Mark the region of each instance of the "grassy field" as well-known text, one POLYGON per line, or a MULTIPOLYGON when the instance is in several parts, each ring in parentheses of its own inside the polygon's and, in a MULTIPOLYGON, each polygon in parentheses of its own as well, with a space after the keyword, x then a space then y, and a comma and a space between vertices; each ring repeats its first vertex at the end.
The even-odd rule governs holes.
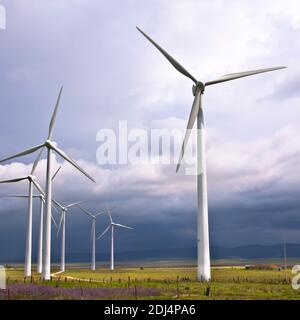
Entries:
POLYGON ((2 299, 121 299, 247 299, 300 299, 300 290, 294 290, 291 285, 292 270, 283 271, 249 270, 239 267, 212 268, 212 280, 209 284, 196 281, 196 268, 171 267, 173 268, 126 268, 118 269, 112 272, 106 269, 99 269, 94 272, 85 269, 73 268, 64 273, 53 273, 52 281, 46 282, 41 281, 39 275, 33 274, 32 278, 24 279, 22 268, 7 269, 7 284, 10 291, 8 296, 2 295, 2 299))

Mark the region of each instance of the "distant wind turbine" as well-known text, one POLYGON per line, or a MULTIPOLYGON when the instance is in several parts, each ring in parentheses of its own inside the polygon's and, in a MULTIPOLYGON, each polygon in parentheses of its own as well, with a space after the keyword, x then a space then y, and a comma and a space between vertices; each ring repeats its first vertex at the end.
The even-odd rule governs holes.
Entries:
POLYGON ((57 237, 59 234, 60 230, 62 230, 61 237, 61 256, 60 271, 63 272, 65 271, 65 230, 66 218, 66 214, 71 208, 76 206, 84 202, 86 202, 86 200, 85 200, 78 202, 72 203, 68 205, 64 206, 60 204, 60 203, 53 199, 53 201, 61 210, 61 217, 57 232, 57 237))
POLYGON ((90 236, 90 240, 92 244, 92 257, 91 270, 94 271, 96 270, 96 218, 106 212, 104 211, 102 211, 98 213, 94 214, 78 205, 79 208, 87 215, 92 218, 92 223, 90 236))
POLYGON ((213 81, 203 82, 199 81, 193 76, 180 64, 150 37, 137 27, 138 31, 156 47, 174 67, 178 71, 190 79, 194 82, 192 89, 193 94, 195 98, 193 102, 181 151, 180 157, 177 165, 176 172, 178 171, 184 155, 185 150, 191 131, 197 118, 197 166, 198 164, 197 175, 198 203, 197 228, 198 265, 198 280, 209 281, 211 277, 210 266, 209 238, 208 217, 207 185, 206 172, 205 149, 204 122, 202 103, 202 96, 204 93, 205 87, 216 84, 244 77, 266 72, 282 69, 287 67, 279 67, 227 74, 213 81))
POLYGON ((52 141, 52 137, 54 125, 58 109, 63 87, 61 87, 56 104, 50 123, 49 128, 47 140, 41 144, 16 154, 0 160, 0 163, 19 157, 30 154, 38 150, 41 150, 33 166, 33 172, 37 165, 42 154, 44 148, 48 149, 47 150, 47 160, 46 183, 46 194, 45 201, 46 213, 45 218, 44 231, 43 254, 43 280, 50 280, 51 264, 51 214, 52 192, 51 165, 52 156, 52 151, 54 151, 71 164, 77 169, 81 172, 92 181, 95 182, 95 180, 87 173, 72 159, 68 156, 65 152, 58 148, 56 143, 52 141))
MULTIPOLYGON (((37 273, 42 273, 42 263, 43 243, 43 236, 44 218, 44 214, 45 194, 44 192, 41 188, 40 193, 41 191, 43 192, 38 195, 33 195, 33 198, 39 198, 40 200, 40 214, 39 235, 39 241, 37 259, 37 273)), ((23 195, 13 195, 8 197, 19 198, 29 198, 29 196, 23 195)), ((52 179, 53 180, 60 170, 62 166, 60 166, 53 176, 52 179)), ((54 224, 57 228, 57 226, 56 222, 52 214, 51 218, 54 224)), ((52 207, 56 210, 58 210, 53 205, 52 203, 52 207)))
POLYGON ((114 270, 114 228, 117 227, 129 229, 133 230, 134 228, 125 225, 114 223, 113 221, 111 213, 109 209, 107 209, 107 212, 110 220, 110 224, 109 225, 97 239, 99 240, 101 238, 111 229, 111 257, 110 266, 110 270, 114 270))
POLYGON ((30 175, 12 179, 0 181, 0 184, 9 183, 14 183, 26 180, 29 182, 28 205, 28 212, 27 225, 26 238, 25 261, 24 272, 25 276, 31 276, 32 256, 32 213, 33 191, 33 185, 42 193, 43 191, 41 187, 37 181, 36 182, 36 177, 33 175, 35 170, 35 166, 33 166, 30 175))

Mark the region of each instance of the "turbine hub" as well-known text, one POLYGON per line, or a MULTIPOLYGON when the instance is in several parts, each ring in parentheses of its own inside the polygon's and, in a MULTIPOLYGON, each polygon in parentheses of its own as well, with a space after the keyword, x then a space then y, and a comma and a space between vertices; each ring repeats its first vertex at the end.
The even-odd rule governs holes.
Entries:
POLYGON ((52 146, 52 141, 50 140, 46 140, 45 145, 47 148, 51 148, 52 146))
POLYGON ((29 175, 28 178, 29 180, 34 181, 36 179, 35 176, 31 175, 29 175))
POLYGON ((194 97, 199 89, 202 95, 203 94, 205 89, 205 84, 200 81, 198 81, 196 85, 193 85, 192 90, 194 97))

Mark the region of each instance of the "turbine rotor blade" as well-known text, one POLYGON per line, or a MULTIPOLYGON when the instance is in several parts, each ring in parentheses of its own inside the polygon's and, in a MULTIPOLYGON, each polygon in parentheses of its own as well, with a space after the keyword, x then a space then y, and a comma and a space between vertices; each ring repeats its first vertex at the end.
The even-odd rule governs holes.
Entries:
POLYGON ((139 32, 155 46, 165 57, 174 67, 175 69, 184 75, 189 78, 196 84, 197 84, 197 80, 182 66, 170 55, 160 46, 152 39, 140 29, 137 27, 136 27, 139 32))
POLYGON ((124 225, 120 224, 113 223, 113 225, 119 227, 133 230, 134 228, 124 225))
POLYGON ((32 170, 31 171, 31 175, 33 175, 39 162, 43 152, 44 148, 41 148, 41 149, 34 163, 33 164, 32 170))
POLYGON ((54 180, 60 170, 61 170, 62 166, 60 166, 56 171, 52 177, 52 182, 54 180))
POLYGON ((52 205, 51 205, 54 210, 58 213, 59 213, 58 210, 53 203, 53 202, 52 200, 52 205))
MULTIPOLYGON (((6 197, 17 198, 29 198, 29 196, 27 195, 9 195, 6 197)), ((40 198, 40 196, 38 195, 34 195, 31 197, 36 198, 40 198)))
MULTIPOLYGON (((58 227, 58 226, 53 215, 54 214, 51 214, 51 218, 56 228, 58 227)), ((57 213, 59 213, 57 208, 53 205, 53 202, 51 206, 56 212, 57 213)), ((43 200, 42 200, 43 202, 45 201, 43 200)))
POLYGON ((83 200, 75 203, 72 203, 66 206, 66 208, 71 208, 72 207, 80 204, 89 201, 87 200, 83 200))
POLYGON ((30 154, 36 151, 44 146, 44 144, 43 144, 36 146, 25 150, 14 155, 8 157, 1 160, 0 159, 0 163, 16 158, 26 155, 30 154))
POLYGON ((71 164, 78 170, 82 173, 88 178, 92 181, 96 183, 94 179, 86 172, 73 160, 68 156, 65 152, 53 145, 51 147, 63 158, 71 164))
POLYGON ((57 235, 56 236, 58 237, 61 227, 63 220, 63 213, 61 213, 61 216, 57 231, 57 235))
POLYGON ((109 225, 97 239, 98 240, 104 236, 109 230, 111 227, 111 225, 109 225))
POLYGON ((45 193, 42 188, 37 181, 33 179, 32 182, 40 193, 41 193, 43 197, 45 197, 45 193))
POLYGON ((261 69, 250 71, 242 72, 227 74, 215 80, 206 82, 205 85, 206 86, 228 81, 238 79, 244 77, 250 76, 262 73, 269 72, 286 68, 288 68, 284 66, 280 66, 282 67, 277 67, 261 69))
POLYGON ((94 231, 94 225, 95 221, 93 220, 92 222, 90 236, 90 240, 91 242, 93 237, 94 231))
POLYGON ((113 223, 112 217, 111 214, 110 209, 106 208, 107 213, 109 217, 111 223, 113 223))
POLYGON ((4 180, 0 181, 0 184, 7 183, 12 183, 21 181, 26 180, 29 178, 27 177, 20 177, 22 178, 17 178, 6 180, 4 180))
POLYGON ((61 88, 57 99, 55 108, 50 122, 48 136, 48 140, 52 138, 53 129, 57 113, 59 106, 61 96, 63 89, 63 85, 61 88))
POLYGON ((56 205, 62 210, 64 209, 62 205, 54 199, 52 197, 52 202, 56 205))
MULTIPOLYGON (((52 214, 51 216, 52 222, 53 222, 56 228, 57 228, 57 224, 52 214)), ((54 208, 53 205, 52 207, 54 208)))
POLYGON ((97 217, 105 213, 105 211, 102 211, 96 214, 95 213, 95 217, 97 217))
POLYGON ((95 216, 93 214, 85 209, 78 205, 78 206, 84 213, 93 218, 95 216))
POLYGON ((176 169, 176 171, 177 173, 179 169, 183 158, 184 156, 185 151, 191 132, 192 129, 198 114, 201 104, 201 92, 199 89, 196 93, 193 103, 188 122, 186 131, 182 146, 180 155, 176 169))

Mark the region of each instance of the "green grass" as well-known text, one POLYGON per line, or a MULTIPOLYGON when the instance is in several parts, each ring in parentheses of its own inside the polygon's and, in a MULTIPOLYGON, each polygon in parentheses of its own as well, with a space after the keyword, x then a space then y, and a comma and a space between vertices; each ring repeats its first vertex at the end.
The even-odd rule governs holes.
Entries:
MULTIPOLYGON (((266 299, 300 299, 300 290, 293 290, 291 284, 292 273, 289 269, 287 281, 285 271, 247 270, 238 267, 212 268, 212 280, 209 285, 211 289, 211 296, 207 297, 205 293, 209 284, 196 281, 196 268, 169 267, 171 268, 124 268, 118 269, 112 272, 106 269, 98 269, 94 272, 85 269, 73 268, 64 273, 53 276, 52 281, 46 282, 41 281, 39 275, 33 273, 33 278, 24 280, 26 283, 43 284, 54 286, 74 288, 74 287, 91 288, 121 288, 119 287, 156 288, 161 290, 161 295, 154 299, 266 299)), ((23 269, 12 269, 7 271, 8 280, 8 284, 18 282, 24 282, 23 269)), ((143 297, 146 299, 151 299, 151 297, 143 297)))

